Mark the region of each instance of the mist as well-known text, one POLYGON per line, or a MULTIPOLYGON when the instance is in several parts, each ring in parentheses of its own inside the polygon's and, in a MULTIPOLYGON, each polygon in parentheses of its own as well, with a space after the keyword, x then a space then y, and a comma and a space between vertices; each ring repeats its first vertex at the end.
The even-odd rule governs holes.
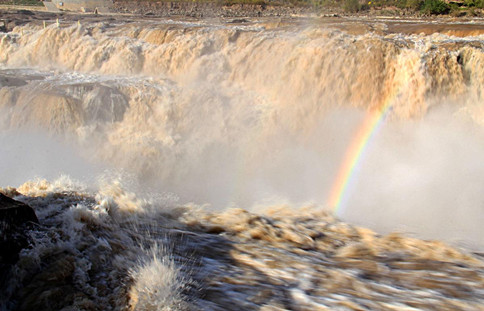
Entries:
POLYGON ((93 182, 96 178, 103 170, 102 165, 86 159, 80 154, 80 150, 66 142, 65 139, 56 138, 44 132, 40 129, 34 131, 14 130, 4 131, 0 134, 0 187, 6 187, 8 186, 17 187, 30 180, 39 179, 45 179, 49 181, 53 181, 63 176, 68 176, 73 180, 88 182, 93 182))
POLYGON ((224 28, 172 27, 168 24, 156 26, 138 34, 137 26, 123 28, 101 26, 54 28, 40 30, 25 25, 21 42, 8 37, 2 42, 8 58, 0 59, 6 68, 34 67, 36 74, 13 70, 5 73, 1 96, 7 131, 0 134, 0 186, 17 186, 33 178, 55 179, 64 174, 76 179, 97 182, 100 170, 128 172, 123 184, 148 194, 169 193, 179 197, 179 204, 194 203, 215 211, 236 207, 259 212, 266 206, 286 204, 292 208, 309 205, 327 208, 328 195, 347 149, 365 116, 365 112, 392 101, 394 114, 373 136, 351 179, 351 186, 344 195, 345 203, 338 216, 349 222, 372 228, 379 232, 402 231, 423 237, 438 238, 473 244, 480 243, 483 202, 484 166, 483 128, 474 121, 482 122, 482 51, 472 38, 449 39, 445 35, 396 37, 371 34, 361 36, 328 29, 308 28, 278 32, 245 30, 228 31, 224 28), (452 110, 441 105, 448 100, 455 100, 452 110), (467 110, 469 118, 457 114, 458 109, 467 110), (19 131, 37 126, 44 130, 19 131))
MULTIPOLYGON (((30 180, 40 178, 53 181, 62 176, 96 186, 104 176, 116 176, 127 190, 149 195, 162 194, 177 197, 177 204, 195 203, 215 212, 234 206, 261 213, 267 206, 286 205, 295 208, 310 205, 326 209, 330 191, 347 149, 366 115, 364 111, 352 108, 329 110, 309 131, 288 131, 284 126, 273 126, 269 132, 263 135, 253 128, 245 132, 240 130, 243 124, 227 129, 239 134, 237 140, 224 139, 218 135, 204 135, 217 131, 218 123, 207 124, 196 133, 196 137, 170 149, 160 149, 160 157, 146 157, 142 154, 130 156, 127 160, 109 163, 109 158, 95 150, 116 154, 116 146, 110 146, 93 131, 89 147, 84 140, 67 142, 66 137, 57 137, 42 130, 7 130, 0 135, 0 187, 18 186, 30 180), (139 168, 141 162, 151 167, 149 179, 139 168), (115 173, 121 171, 127 172, 122 176, 115 173)), ((470 248, 482 248, 484 209, 484 167, 481 162, 484 157, 484 129, 454 108, 442 107, 430 110, 423 118, 410 120, 388 119, 368 143, 366 149, 351 177, 350 186, 345 193, 342 207, 336 216, 347 222, 371 228, 380 233, 397 231, 423 238, 442 239, 470 248)))
POLYGON ((397 231, 423 238, 443 239, 459 245, 474 248, 482 248, 484 212, 484 166, 482 160, 484 156, 484 129, 465 118, 458 117, 454 109, 443 108, 428 113, 425 118, 418 120, 386 122, 369 143, 366 154, 362 157, 346 195, 346 201, 339 216, 346 221, 372 228, 381 233, 397 231))
MULTIPOLYGON (((366 150, 351 177, 350 186, 344 194, 344 204, 336 216, 347 222, 371 228, 379 233, 400 232, 426 239, 443 239, 452 243, 471 248, 482 248, 484 212, 484 166, 482 162, 484 155, 484 129, 467 118, 459 115, 456 108, 442 107, 431 111, 424 117, 414 120, 386 120, 366 146, 366 150)), ((326 208, 329 194, 347 148, 367 113, 356 109, 342 109, 329 112, 311 134, 271 136, 262 144, 257 140, 257 146, 242 144, 231 150, 226 146, 216 146, 198 157, 198 161, 186 173, 183 185, 167 185, 163 188, 181 195, 182 201, 190 201, 200 204, 207 204, 207 208, 215 210, 236 206, 258 212, 271 205, 287 205, 293 208, 310 205, 326 208), (252 150, 250 158, 243 150, 252 150)))

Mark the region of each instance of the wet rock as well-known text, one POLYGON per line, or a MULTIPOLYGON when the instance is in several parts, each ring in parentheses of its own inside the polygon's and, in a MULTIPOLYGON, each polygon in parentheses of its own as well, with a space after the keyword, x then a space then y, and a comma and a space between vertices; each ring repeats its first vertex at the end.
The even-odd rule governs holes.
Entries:
POLYGON ((0 229, 1 233, 0 248, 0 264, 13 264, 18 258, 18 254, 23 247, 27 246, 27 238, 24 231, 33 223, 38 223, 38 220, 33 209, 28 205, 10 198, 0 193, 0 229))
POLYGON ((34 223, 38 223, 38 220, 32 208, 26 204, 12 199, 0 193, 0 289, 3 290, 8 283, 11 267, 18 259, 20 251, 24 248, 28 246, 28 238, 25 231, 34 223))

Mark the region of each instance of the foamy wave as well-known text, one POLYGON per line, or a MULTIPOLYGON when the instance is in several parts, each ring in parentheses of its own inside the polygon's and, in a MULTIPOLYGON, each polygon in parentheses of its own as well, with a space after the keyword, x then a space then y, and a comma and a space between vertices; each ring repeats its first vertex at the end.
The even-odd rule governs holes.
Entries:
POLYGON ((163 306, 177 308, 183 304, 181 289, 189 282, 170 260, 170 253, 164 250, 170 246, 170 242, 159 239, 160 229, 150 232, 148 228, 158 221, 166 227, 170 225, 170 213, 159 209, 148 216, 141 211, 147 204, 126 192, 116 183, 97 193, 83 192, 83 185, 65 177, 52 183, 42 180, 28 182, 17 188, 2 189, 2 192, 12 195, 33 207, 41 223, 30 232, 31 245, 21 253, 19 261, 13 268, 15 273, 3 298, 21 309, 56 308, 69 305, 76 308, 91 308, 97 305, 106 308, 124 307, 130 303, 136 310, 146 310, 150 304, 164 302, 163 306), (20 286, 28 280, 28 286, 20 286))
POLYGON ((31 205, 39 217, 40 225, 30 232, 31 245, 22 251, 8 290, 1 295, 19 309, 65 308, 159 310, 214 309, 243 306, 251 309, 261 305, 276 306, 282 303, 306 307, 336 308, 346 306, 355 309, 370 305, 376 308, 418 305, 423 308, 429 307, 458 306, 466 310, 482 306, 482 258, 437 241, 423 241, 394 233, 382 236, 370 230, 340 222, 321 209, 313 207, 298 209, 288 206, 277 206, 258 214, 232 208, 222 213, 214 213, 198 208, 183 207, 181 214, 175 205, 163 212, 145 212, 149 204, 124 191, 119 182, 93 193, 77 192, 65 180, 51 184, 45 181, 30 182, 16 189, 1 190, 31 205), (136 207, 123 210, 123 205, 136 207), (115 212, 121 207, 124 213, 115 212))

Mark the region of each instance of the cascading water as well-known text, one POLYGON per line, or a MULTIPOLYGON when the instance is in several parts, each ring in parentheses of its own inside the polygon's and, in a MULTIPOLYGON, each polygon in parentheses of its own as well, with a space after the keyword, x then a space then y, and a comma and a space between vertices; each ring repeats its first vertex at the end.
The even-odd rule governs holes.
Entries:
MULTIPOLYGON (((270 20, 239 24, 169 21, 40 27, 31 23, 1 35, 0 52, 0 185, 5 193, 33 206, 41 225, 31 232, 31 246, 23 251, 12 271, 12 281, 2 295, 5 309, 77 309, 200 310, 306 310, 343 308, 354 310, 383 310, 391 308, 431 309, 437 305, 454 310, 475 310, 484 306, 482 259, 438 242, 423 241, 394 234, 382 237, 372 231, 336 221, 325 206, 343 157, 367 111, 389 108, 382 126, 373 135, 348 187, 345 206, 337 215, 355 224, 368 226, 382 234, 402 230, 422 238, 438 238, 477 252, 482 246, 484 168, 481 160, 484 153, 484 35, 410 34, 361 30, 361 25, 350 20, 337 25, 312 21, 274 25, 270 20)), ((374 22, 379 28, 397 27, 374 22)))

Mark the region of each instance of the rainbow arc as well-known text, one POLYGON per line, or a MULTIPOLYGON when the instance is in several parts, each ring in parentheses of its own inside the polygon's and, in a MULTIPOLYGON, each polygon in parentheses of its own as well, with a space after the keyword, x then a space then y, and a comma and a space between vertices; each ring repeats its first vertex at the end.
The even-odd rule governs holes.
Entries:
POLYGON ((355 136, 348 148, 346 152, 330 193, 327 205, 336 215, 341 209, 343 207, 348 196, 348 188, 352 181, 355 177, 358 165, 362 162, 363 156, 370 142, 381 126, 392 105, 389 99, 381 108, 375 111, 370 111, 357 131, 355 136))

